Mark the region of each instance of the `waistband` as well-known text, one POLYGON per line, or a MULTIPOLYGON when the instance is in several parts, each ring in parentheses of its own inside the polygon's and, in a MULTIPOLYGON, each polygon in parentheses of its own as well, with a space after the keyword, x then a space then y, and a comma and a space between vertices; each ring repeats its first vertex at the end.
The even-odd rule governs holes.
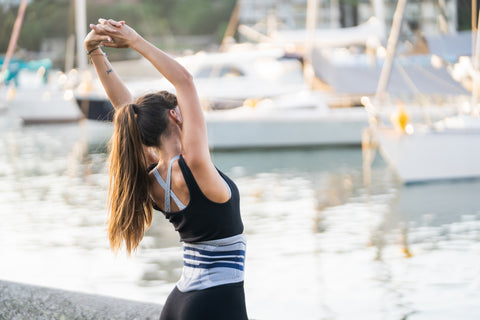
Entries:
POLYGON ((177 283, 177 288, 183 292, 206 289, 212 287, 225 284, 241 282, 244 280, 244 267, 246 248, 246 237, 242 234, 222 239, 192 243, 184 243, 184 265, 182 275, 180 279, 177 283))

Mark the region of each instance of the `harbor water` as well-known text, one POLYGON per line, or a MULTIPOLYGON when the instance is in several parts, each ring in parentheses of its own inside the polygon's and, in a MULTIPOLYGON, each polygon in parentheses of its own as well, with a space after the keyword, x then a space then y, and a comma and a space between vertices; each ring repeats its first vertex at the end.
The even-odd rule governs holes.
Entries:
MULTIPOLYGON (((480 316, 480 180, 433 183, 403 186, 397 180, 393 172, 377 153, 367 177, 360 148, 329 148, 258 151, 213 152, 214 163, 236 182, 241 194, 241 208, 248 242, 245 285, 248 314, 253 319, 276 319, 436 320, 450 319, 477 320, 480 316)), ((26 126, 0 133, 0 279, 163 304, 182 272, 182 251, 178 235, 158 211, 137 253, 128 259, 123 251, 117 257, 110 251, 106 233, 106 201, 108 178, 105 143, 92 143, 92 133, 85 122, 71 124, 26 126)))

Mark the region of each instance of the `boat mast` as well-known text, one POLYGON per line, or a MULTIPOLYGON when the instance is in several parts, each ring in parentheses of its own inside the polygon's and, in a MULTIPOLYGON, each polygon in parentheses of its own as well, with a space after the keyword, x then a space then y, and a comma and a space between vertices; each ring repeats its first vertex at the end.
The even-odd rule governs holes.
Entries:
POLYGON ((318 8, 318 0, 307 0, 306 25, 306 30, 307 34, 305 46, 304 59, 304 77, 307 83, 312 88, 315 75, 313 67, 311 62, 312 60, 312 53, 315 45, 317 16, 318 8))
POLYGON ((5 72, 8 68, 11 59, 15 50, 20 32, 23 20, 27 5, 28 0, 22 0, 18 10, 17 17, 14 24, 12 33, 7 50, 4 62, 2 66, 1 73, 5 72))
POLYGON ((233 10, 227 27, 224 34, 220 48, 221 52, 222 50, 223 52, 230 43, 230 41, 234 36, 238 26, 239 22, 240 4, 240 0, 237 0, 235 4, 234 10, 233 10))
POLYGON ((471 3, 471 20, 472 32, 476 31, 477 29, 477 24, 476 26, 477 19, 476 14, 477 16, 477 2, 476 0, 472 0, 471 3))
POLYGON ((438 19, 438 23, 440 30, 441 33, 443 34, 447 34, 449 30, 448 21, 447 23, 446 5, 445 0, 438 0, 438 5, 440 13, 439 14, 438 19))
POLYGON ((316 25, 317 19, 318 4, 318 0, 308 0, 307 3, 306 21, 307 39, 307 49, 309 49, 313 47, 315 36, 316 25))
POLYGON ((340 7, 339 0, 330 0, 330 28, 332 29, 336 29, 340 27, 340 7))
POLYGON ((388 84, 390 76, 399 36, 403 20, 404 13, 406 5, 408 0, 399 0, 394 14, 392 25, 390 33, 387 44, 387 48, 385 60, 382 68, 376 92, 376 100, 384 100, 386 93, 386 88, 388 84))
POLYGON ((75 0, 75 15, 76 29, 77 51, 77 66, 79 70, 85 70, 87 66, 87 56, 85 52, 83 42, 86 36, 86 28, 87 30, 86 21, 86 0, 75 0))
POLYGON ((478 16, 479 21, 477 22, 476 0, 472 0, 472 39, 476 41, 472 42, 473 49, 472 55, 473 75, 472 98, 472 108, 471 112, 473 116, 477 117, 480 115, 480 111, 478 105, 479 68, 480 64, 480 32, 478 32, 478 25, 480 25, 480 13, 478 16))
POLYGON ((377 20, 379 21, 381 30, 382 40, 385 36, 386 30, 386 25, 384 0, 373 0, 374 13, 377 20))

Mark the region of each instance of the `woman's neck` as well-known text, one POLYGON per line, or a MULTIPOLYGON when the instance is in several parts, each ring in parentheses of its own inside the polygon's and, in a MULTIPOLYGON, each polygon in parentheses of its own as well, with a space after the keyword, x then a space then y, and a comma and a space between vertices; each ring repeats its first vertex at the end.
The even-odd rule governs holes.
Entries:
POLYGON ((181 139, 179 138, 175 138, 171 137, 168 139, 163 139, 161 142, 161 146, 159 150, 161 161, 168 163, 172 158, 180 154, 181 154, 182 150, 181 139))

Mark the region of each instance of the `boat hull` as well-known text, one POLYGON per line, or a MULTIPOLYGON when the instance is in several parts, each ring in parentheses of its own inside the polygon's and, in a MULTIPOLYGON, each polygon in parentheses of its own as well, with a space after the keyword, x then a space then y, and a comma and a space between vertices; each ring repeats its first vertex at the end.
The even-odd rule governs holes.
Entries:
MULTIPOLYGON (((23 124, 39 124, 76 122, 83 118, 81 113, 76 106, 75 102, 71 99, 66 99, 62 91, 47 86, 43 87, 22 87, 16 89, 14 97, 6 102, 8 108, 22 119, 23 124)), ((4 90, 0 90, 0 94, 5 94, 4 90)))
POLYGON ((362 131, 368 125, 366 113, 362 109, 358 110, 342 110, 327 112, 314 110, 310 111, 299 110, 289 113, 268 113, 260 114, 252 111, 252 115, 232 112, 227 115, 217 112, 206 115, 209 143, 212 148, 217 150, 259 148, 283 148, 317 146, 360 146, 362 131))
POLYGON ((77 97, 75 99, 78 106, 80 110, 86 119, 92 120, 105 121, 113 121, 114 109, 112 103, 108 99, 98 98, 99 99, 91 98, 77 97))
POLYGON ((414 183, 431 181, 473 178, 480 178, 480 131, 433 131, 417 132, 412 135, 407 135, 390 128, 376 128, 375 137, 378 141, 381 154, 395 170, 401 180, 405 183, 414 183))

